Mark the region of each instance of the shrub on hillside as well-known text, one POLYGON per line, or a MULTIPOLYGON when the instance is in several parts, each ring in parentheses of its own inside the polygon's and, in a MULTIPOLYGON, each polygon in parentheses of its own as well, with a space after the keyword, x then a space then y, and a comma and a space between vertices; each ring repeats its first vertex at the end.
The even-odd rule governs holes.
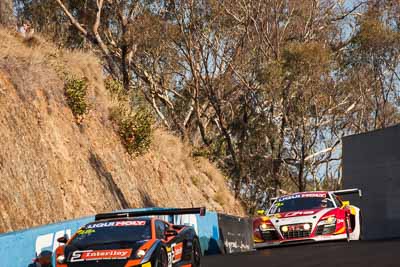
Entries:
POLYGON ((77 78, 73 77, 67 77, 65 85, 65 94, 67 101, 67 103, 75 117, 80 119, 88 110, 88 105, 86 101, 87 87, 88 87, 86 79, 77 78))
POLYGON ((122 104, 121 103, 127 107, 131 108, 135 108, 139 106, 144 106, 149 105, 147 101, 141 93, 139 88, 130 88, 129 90, 125 90, 121 82, 112 78, 113 77, 107 77, 104 81, 105 86, 106 90, 110 93, 111 97, 115 100, 120 104, 122 104))
POLYGON ((119 101, 125 101, 127 98, 127 93, 124 89, 122 84, 118 81, 115 80, 110 77, 109 77, 104 80, 104 82, 105 88, 110 92, 111 96, 116 98, 119 101))
POLYGON ((133 90, 126 91, 120 82, 109 77, 104 82, 106 88, 114 99, 117 100, 117 106, 110 109, 110 119, 117 124, 119 136, 128 153, 132 155, 137 155, 142 154, 148 150, 152 142, 154 118, 151 112, 146 107, 141 100, 141 97, 133 90))
POLYGON ((142 154, 148 150, 152 142, 153 130, 152 126, 154 122, 154 118, 149 110, 142 107, 138 108, 134 111, 121 107, 117 107, 112 109, 110 113, 110 119, 116 123, 118 127, 118 133, 124 146, 129 154, 133 155, 137 155, 142 154))

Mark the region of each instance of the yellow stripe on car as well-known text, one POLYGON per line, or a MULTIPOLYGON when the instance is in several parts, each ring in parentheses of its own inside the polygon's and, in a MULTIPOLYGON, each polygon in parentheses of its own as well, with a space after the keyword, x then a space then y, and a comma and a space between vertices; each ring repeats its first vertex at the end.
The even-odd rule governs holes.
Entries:
POLYGON ((254 237, 254 242, 260 243, 265 241, 256 237, 254 237))
POLYGON ((261 217, 262 221, 267 221, 271 219, 267 216, 263 216, 261 217))
POLYGON ((343 225, 343 227, 339 229, 339 230, 334 233, 335 234, 341 234, 345 232, 345 228, 343 225))
POLYGON ((350 207, 350 211, 352 215, 356 215, 356 209, 354 207, 350 207))

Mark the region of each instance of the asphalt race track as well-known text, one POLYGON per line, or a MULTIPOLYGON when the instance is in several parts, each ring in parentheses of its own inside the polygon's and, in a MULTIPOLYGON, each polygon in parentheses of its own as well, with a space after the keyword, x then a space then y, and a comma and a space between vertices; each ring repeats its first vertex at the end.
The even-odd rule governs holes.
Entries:
POLYGON ((213 256, 202 258, 202 267, 217 267, 230 266, 251 267, 255 266, 260 267, 314 267, 332 267, 357 266, 379 267, 394 266, 399 267, 400 249, 400 240, 393 240, 389 241, 366 241, 340 242, 318 243, 287 246, 275 248, 264 249, 249 253, 224 256, 213 256))

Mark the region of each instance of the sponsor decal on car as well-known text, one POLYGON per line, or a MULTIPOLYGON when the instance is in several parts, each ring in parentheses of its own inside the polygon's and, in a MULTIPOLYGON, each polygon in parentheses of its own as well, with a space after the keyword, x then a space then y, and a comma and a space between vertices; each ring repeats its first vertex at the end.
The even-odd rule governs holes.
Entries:
POLYGON ((173 255, 173 261, 174 263, 180 260, 181 260, 183 251, 183 243, 179 243, 177 244, 176 244, 172 247, 174 252, 173 255))
POLYGON ((95 250, 75 251, 73 252, 71 257, 70 262, 77 262, 86 261, 96 260, 117 259, 124 259, 129 258, 132 252, 132 249, 118 249, 114 250, 95 250))
POLYGON ((277 200, 279 202, 287 200, 300 198, 315 197, 325 198, 328 195, 325 193, 298 193, 300 194, 296 194, 282 197, 277 200))
POLYGON ((301 196, 304 197, 313 197, 322 198, 326 198, 327 194, 325 193, 302 193, 301 196))
POLYGON ((315 211, 311 210, 309 211, 299 211, 284 213, 283 216, 285 218, 298 216, 302 216, 311 215, 315 213, 315 211))
POLYGON ((100 228, 107 227, 115 227, 134 226, 144 226, 146 225, 146 221, 113 221, 111 222, 97 223, 86 225, 86 229, 100 228))
POLYGON ((79 229, 77 232, 78 235, 89 235, 96 232, 96 230, 92 229, 79 229))
POLYGON ((296 195, 285 196, 278 199, 278 203, 279 202, 287 200, 301 198, 301 195, 300 194, 296 194, 296 195))
POLYGON ((183 243, 181 242, 179 243, 173 243, 169 249, 167 246, 168 260, 168 267, 171 267, 174 263, 178 262, 182 259, 183 251, 183 243))

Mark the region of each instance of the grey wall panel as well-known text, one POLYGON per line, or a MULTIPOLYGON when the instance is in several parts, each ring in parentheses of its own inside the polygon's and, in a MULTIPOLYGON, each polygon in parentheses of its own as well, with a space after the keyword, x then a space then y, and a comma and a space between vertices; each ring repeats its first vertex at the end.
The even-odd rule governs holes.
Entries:
POLYGON ((359 135, 350 136, 343 139, 343 166, 344 188, 350 188, 357 187, 363 189, 363 198, 352 197, 348 198, 352 203, 361 208, 363 219, 363 235, 365 239, 380 239, 400 237, 400 126, 395 126, 386 129, 359 135))
POLYGON ((223 244, 223 254, 229 254, 241 252, 245 252, 253 250, 254 243, 253 238, 253 226, 251 218, 243 218, 235 216, 222 214, 218 214, 218 218, 219 232, 220 238, 223 244))

